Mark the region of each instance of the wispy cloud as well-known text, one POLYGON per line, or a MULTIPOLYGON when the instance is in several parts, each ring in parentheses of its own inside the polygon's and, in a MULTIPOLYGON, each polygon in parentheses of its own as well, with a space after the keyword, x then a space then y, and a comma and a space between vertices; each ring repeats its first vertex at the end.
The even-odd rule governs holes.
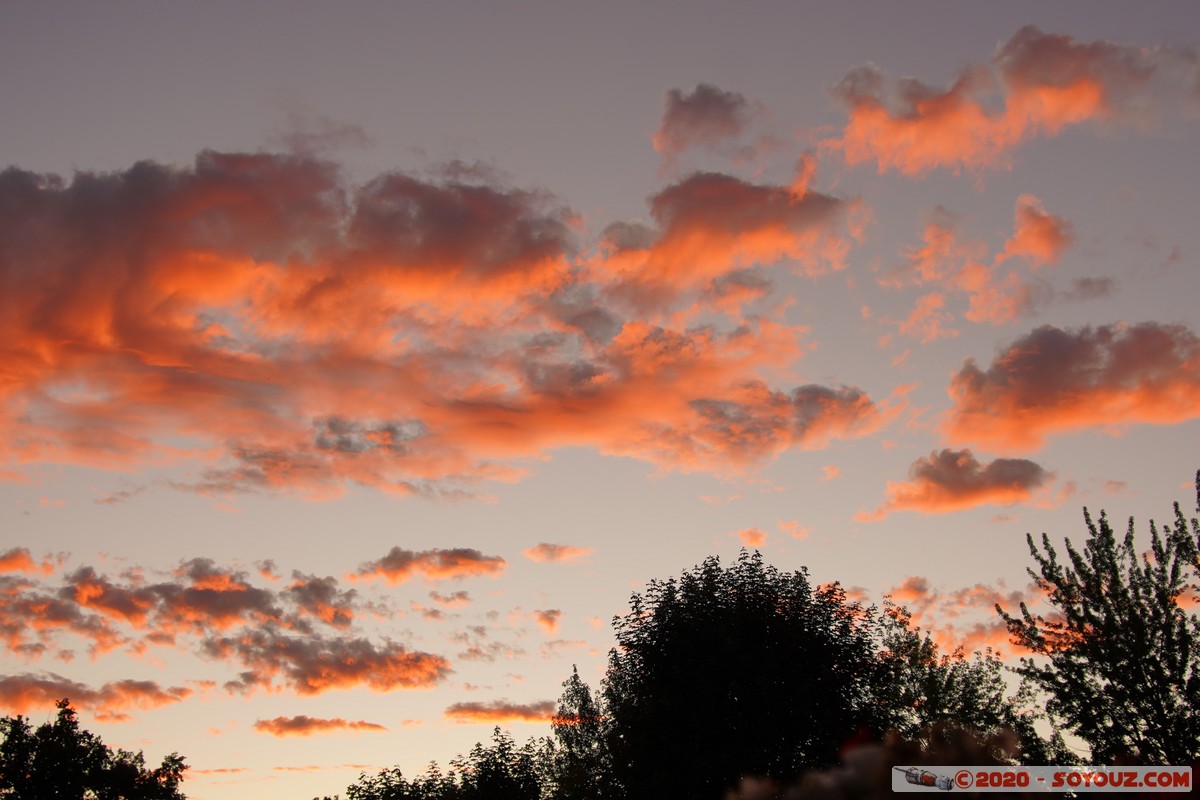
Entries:
POLYGON ((537 562, 569 562, 578 561, 586 558, 595 552, 594 548, 584 548, 567 545, 540 543, 535 546, 524 551, 524 555, 531 560, 537 562))
POLYGON ((462 723, 485 723, 536 722, 549 721, 555 712, 555 702, 545 701, 521 704, 500 700, 488 702, 468 702, 452 704, 445 711, 445 717, 450 720, 462 723))
POLYGON ((253 727, 255 731, 280 737, 291 736, 308 736, 313 734, 340 731, 365 732, 383 732, 388 730, 385 726, 361 720, 351 721, 340 718, 316 718, 303 715, 289 717, 282 716, 267 720, 257 720, 253 727))
POLYGON ((392 585, 403 583, 417 574, 429 580, 439 580, 498 574, 506 568, 506 561, 498 556, 487 556, 477 550, 465 548, 451 549, 440 549, 418 552, 393 547, 384 557, 364 564, 348 578, 360 580, 382 578, 392 585))

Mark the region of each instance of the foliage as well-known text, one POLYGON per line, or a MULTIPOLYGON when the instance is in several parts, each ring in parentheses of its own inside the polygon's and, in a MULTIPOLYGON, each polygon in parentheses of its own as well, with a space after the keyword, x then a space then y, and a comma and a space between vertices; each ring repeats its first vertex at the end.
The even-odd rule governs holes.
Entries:
POLYGON ((581 680, 576 667, 569 679, 563 683, 564 690, 559 702, 558 710, 552 721, 553 736, 552 745, 548 752, 548 784, 553 787, 554 800, 605 800, 617 796, 611 780, 612 766, 607 740, 609 733, 609 722, 587 684, 581 680))
POLYGON ((118 750, 114 753, 98 736, 80 728, 76 714, 66 698, 57 703, 58 712, 55 719, 34 729, 23 716, 0 718, 0 797, 16 800, 45 800, 50 797, 65 800, 81 800, 86 797, 98 800, 180 800, 185 797, 178 790, 187 766, 176 752, 166 757, 159 768, 146 769, 143 753, 118 750))
POLYGON ((610 717, 606 738, 616 780, 628 797, 720 797, 746 773, 791 781, 806 768, 832 764, 841 746, 861 728, 873 724, 869 682, 875 661, 867 614, 858 604, 848 602, 838 586, 814 590, 805 571, 782 573, 743 551, 736 564, 724 570, 715 556, 675 580, 651 583, 644 597, 634 593, 629 614, 613 621, 619 648, 612 650, 603 691, 605 711, 610 717))
MULTIPOLYGON (((1094 762, 1130 757, 1152 764, 1189 764, 1200 752, 1200 620, 1181 606, 1185 593, 1198 589, 1200 522, 1186 519, 1176 502, 1173 523, 1160 529, 1150 521, 1150 550, 1140 555, 1135 546, 1133 518, 1119 543, 1103 511, 1096 522, 1085 508, 1084 517, 1089 534, 1082 553, 1066 542, 1069 565, 1059 561, 1047 535, 1042 536, 1043 554, 1028 535, 1027 541, 1038 571, 1028 570, 1058 612, 1054 617, 1033 616, 1024 603, 1017 618, 997 607, 1015 640, 1042 658, 1024 660, 1019 671, 1049 694, 1048 712, 1090 745, 1094 762)), ((1200 472, 1196 474, 1197 504, 1200 509, 1200 472)))
POLYGON ((1035 700, 1032 685, 1025 680, 1012 696, 1005 678, 1006 667, 991 649, 967 657, 961 647, 949 654, 941 653, 930 636, 913 627, 910 613, 888 602, 878 620, 880 639, 877 676, 873 684, 878 712, 885 728, 918 743, 931 731, 961 729, 982 737, 999 736, 1004 731, 1016 736, 1014 760, 1022 764, 1072 764, 1076 760, 1057 733, 1046 742, 1033 725, 1043 715, 1032 707, 1035 700))
POLYGON ((489 748, 478 742, 469 754, 452 760, 449 772, 443 774, 435 762, 422 776, 407 781, 399 769, 385 769, 373 776, 361 775, 359 781, 346 789, 347 800, 540 800, 541 782, 538 775, 538 749, 532 741, 518 749, 510 734, 497 727, 493 733, 493 743, 489 748))

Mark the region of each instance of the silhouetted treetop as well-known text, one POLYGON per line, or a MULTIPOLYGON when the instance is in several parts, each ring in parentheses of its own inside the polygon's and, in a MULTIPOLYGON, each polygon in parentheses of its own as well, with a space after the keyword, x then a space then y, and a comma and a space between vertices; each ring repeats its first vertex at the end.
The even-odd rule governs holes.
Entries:
POLYGON ((182 800, 185 796, 178 790, 187 766, 178 754, 172 753, 155 769, 146 769, 143 753, 118 749, 115 753, 94 734, 80 728, 76 714, 66 698, 57 703, 58 712, 55 719, 34 729, 23 716, 0 718, 0 797, 16 800, 85 800, 182 800))
POLYGON ((858 603, 848 603, 839 586, 814 589, 805 570, 786 573, 763 564, 761 554, 742 552, 737 562, 726 570, 714 556, 676 579, 651 582, 644 595, 633 594, 630 613, 613 621, 618 647, 612 651, 603 694, 610 721, 607 738, 615 777, 630 797, 654 796, 719 797, 746 773, 792 779, 805 768, 833 763, 840 747, 862 727, 874 725, 869 682, 873 674, 874 652, 868 614, 858 603))
MULTIPOLYGON (((1067 563, 1062 562, 1045 533, 1039 550, 1030 534, 1027 542, 1038 570, 1028 570, 1059 615, 1051 618, 1032 614, 1024 603, 1017 617, 996 606, 1015 640, 1041 658, 1024 660, 1020 672, 1049 694, 1048 710, 1053 718, 1091 745, 1094 763, 1129 757, 1151 764, 1190 764, 1200 753, 1200 618, 1184 609, 1185 593, 1200 591, 1200 521, 1185 518, 1176 502, 1173 523, 1160 528, 1151 520, 1149 551, 1138 552, 1132 516, 1120 542, 1103 511, 1097 521, 1084 509, 1088 535, 1082 552, 1066 541, 1067 563)), ((1200 511, 1200 471, 1196 474, 1197 507, 1200 511)))

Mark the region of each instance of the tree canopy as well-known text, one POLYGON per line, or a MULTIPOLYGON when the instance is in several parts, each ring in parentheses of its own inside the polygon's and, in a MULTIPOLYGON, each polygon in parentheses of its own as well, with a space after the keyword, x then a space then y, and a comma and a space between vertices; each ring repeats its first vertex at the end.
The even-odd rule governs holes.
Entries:
POLYGON ((575 671, 566 681, 552 725, 553 736, 519 747, 497 729, 492 747, 477 746, 443 775, 438 768, 409 781, 397 769, 366 776, 348 790, 348 800, 473 800, 480 798, 579 800, 637 800, 662 797, 721 798, 749 775, 786 786, 807 771, 832 766, 846 749, 894 730, 919 742, 932 731, 956 730, 985 737, 1015 731, 1018 757, 1027 763, 1063 763, 1033 729, 1034 714, 1021 711, 1028 693, 1011 694, 999 659, 993 654, 940 653, 932 638, 913 627, 908 612, 888 604, 882 613, 849 600, 839 584, 813 587, 805 570, 787 573, 764 564, 760 554, 744 552, 727 568, 714 556, 677 578, 651 582, 645 592, 632 594, 629 613, 613 620, 617 641, 600 691, 594 693, 575 671))
POLYGON ((861 728, 873 725, 869 682, 874 664, 874 650, 866 610, 847 600, 839 587, 813 588, 805 570, 785 574, 763 563, 760 553, 744 553, 728 570, 713 556, 676 580, 652 581, 644 595, 633 594, 630 613, 613 621, 618 647, 612 651, 603 691, 613 774, 629 796, 719 797, 745 773, 792 779, 806 768, 833 763, 841 746, 861 728))
POLYGON ((97 735, 82 729, 67 698, 57 703, 57 714, 54 720, 33 728, 24 716, 0 718, 0 797, 16 800, 81 800, 184 800, 179 788, 187 766, 177 752, 167 756, 158 768, 147 769, 142 753, 123 750, 112 751, 97 735))
MULTIPOLYGON (((1173 522, 1160 528, 1151 519, 1149 550, 1138 552, 1132 516, 1123 539, 1118 540, 1103 510, 1097 521, 1084 509, 1088 535, 1082 552, 1066 541, 1067 563, 1061 562, 1046 533, 1039 550, 1030 534, 1027 542, 1038 571, 1028 570, 1058 614, 1053 616, 1033 615, 1023 603, 1018 617, 997 607, 1015 640, 1040 657, 1024 659, 1020 672, 1048 693, 1048 713, 1090 745, 1094 763, 1129 757, 1153 764, 1190 764, 1200 753, 1200 618, 1184 609, 1185 602, 1194 603, 1200 571, 1200 521, 1185 518, 1176 502, 1173 522)), ((1197 506, 1200 510, 1200 471, 1196 476, 1197 506)))
POLYGON ((346 790, 347 800, 541 800, 543 780, 538 771, 543 759, 532 741, 518 748, 511 735, 497 727, 493 730, 493 741, 489 747, 478 742, 467 756, 461 756, 451 761, 451 769, 444 774, 435 762, 423 775, 407 780, 399 769, 385 769, 372 776, 364 774, 346 790))

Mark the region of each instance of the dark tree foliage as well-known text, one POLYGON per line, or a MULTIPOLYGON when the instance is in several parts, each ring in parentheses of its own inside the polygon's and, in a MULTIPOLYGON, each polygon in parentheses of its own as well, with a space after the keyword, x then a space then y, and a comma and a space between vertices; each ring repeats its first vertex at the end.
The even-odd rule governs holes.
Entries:
POLYGON ((405 779, 399 769, 385 769, 373 776, 361 775, 359 781, 346 789, 347 800, 540 800, 542 782, 539 776, 539 750, 533 741, 518 749, 511 735, 497 727, 493 733, 493 743, 489 748, 478 742, 468 755, 452 759, 450 772, 443 774, 435 762, 423 775, 411 780, 405 779))
POLYGON ((553 739, 548 752, 548 782, 555 800, 606 800, 619 797, 612 784, 612 765, 607 743, 609 732, 608 719, 588 686, 580 678, 576 667, 569 679, 563 683, 564 691, 560 698, 557 712, 552 721, 553 739))
POLYGON ((601 692, 593 693, 575 670, 564 683, 550 739, 517 748, 509 735, 496 729, 492 747, 477 746, 444 776, 437 768, 410 782, 396 769, 361 778, 347 793, 347 800, 638 800, 645 798, 721 799, 747 775, 787 786, 808 770, 830 767, 849 748, 891 732, 935 750, 955 735, 1005 744, 995 757, 1025 763, 1072 763, 1059 738, 1045 743, 1032 726, 1042 713, 1028 710, 1029 688, 1010 695, 1001 662, 993 653, 941 655, 932 639, 913 627, 907 611, 887 604, 882 615, 849 600, 838 583, 814 589, 805 570, 786 574, 763 564, 760 553, 744 553, 727 569, 714 556, 676 579, 652 582, 645 593, 632 595, 630 613, 613 619, 618 647, 612 651, 601 692))
POLYGON ((1040 735, 1033 724, 1045 714, 1032 706, 1036 701, 1032 685, 1024 681, 1015 694, 1011 694, 1005 676, 1007 669, 992 649, 969 656, 960 648, 949 654, 941 653, 931 637, 912 626, 911 615, 904 609, 887 602, 877 622, 880 633, 877 674, 872 684, 878 716, 885 728, 912 742, 921 742, 930 731, 962 730, 983 738, 1011 734, 1016 738, 1014 759, 1023 764, 1071 764, 1077 761, 1056 731, 1048 742, 1040 735))
MULTIPOLYGON (((1043 552, 1026 536, 1037 570, 1028 570, 1061 617, 1049 619, 1032 615, 1023 603, 1018 616, 1009 615, 997 606, 1015 640, 1042 658, 1024 660, 1020 671, 1049 694, 1048 712, 1091 746, 1094 763, 1129 757, 1150 764, 1189 764, 1200 755, 1200 619, 1181 608, 1181 598, 1189 589, 1195 591, 1199 570, 1200 522, 1186 519, 1176 502, 1173 524, 1160 528, 1151 520, 1149 552, 1138 554, 1132 517, 1120 543, 1103 512, 1095 523, 1085 508, 1084 515, 1089 534, 1081 553, 1066 541, 1069 564, 1060 562, 1047 534, 1042 537, 1043 552)), ((1200 472, 1196 474, 1197 504, 1200 509, 1200 472)))
POLYGON ((612 651, 603 693, 609 723, 606 734, 615 779, 629 798, 658 797, 719 798, 746 773, 790 781, 807 768, 833 764, 842 745, 863 727, 875 725, 869 690, 875 655, 865 609, 846 600, 840 588, 813 589, 804 570, 786 574, 763 564, 761 555, 742 552, 736 564, 724 570, 715 556, 676 580, 652 581, 644 597, 634 593, 629 615, 613 620, 618 647, 612 651))
POLYGON ((0 718, 0 797, 15 800, 76 800, 182 800, 185 796, 178 791, 186 766, 182 757, 174 753, 166 757, 159 768, 146 769, 143 753, 118 750, 114 753, 98 736, 80 728, 75 712, 66 698, 57 704, 58 713, 55 719, 34 729, 23 716, 0 718))

